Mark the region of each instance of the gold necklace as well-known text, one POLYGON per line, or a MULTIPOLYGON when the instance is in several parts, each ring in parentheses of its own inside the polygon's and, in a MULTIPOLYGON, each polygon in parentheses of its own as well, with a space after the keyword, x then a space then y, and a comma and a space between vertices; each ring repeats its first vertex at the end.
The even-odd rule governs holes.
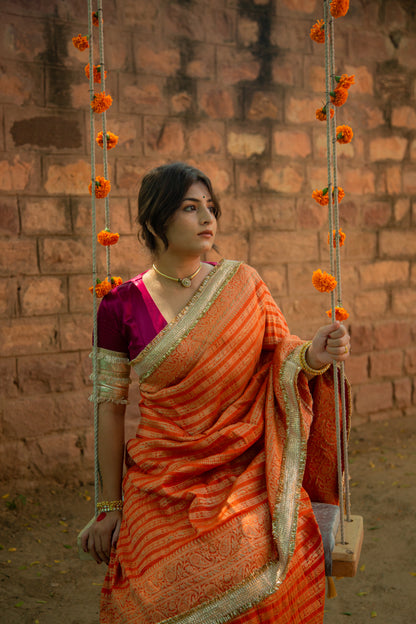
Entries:
POLYGON ((157 274, 170 280, 175 281, 181 284, 183 287, 188 288, 191 286, 191 282, 194 277, 199 273, 202 267, 201 263, 196 271, 192 273, 192 274, 188 276, 183 278, 179 278, 170 276, 163 273, 153 264, 153 268, 157 274))

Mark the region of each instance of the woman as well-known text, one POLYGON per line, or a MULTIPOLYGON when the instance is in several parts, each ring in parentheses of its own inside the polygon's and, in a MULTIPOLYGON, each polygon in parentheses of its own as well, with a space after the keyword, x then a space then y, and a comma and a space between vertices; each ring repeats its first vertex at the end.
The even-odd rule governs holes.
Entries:
POLYGON ((322 623, 325 583, 322 542, 309 500, 336 503, 335 430, 331 363, 348 358, 349 336, 339 322, 320 328, 309 344, 290 334, 283 316, 256 271, 240 262, 223 260, 216 265, 201 260, 213 247, 220 208, 207 176, 189 166, 177 163, 156 168, 144 177, 139 196, 139 219, 141 234, 155 261, 151 269, 113 290, 101 302, 98 318, 99 373, 99 449, 102 489, 96 522, 83 534, 83 547, 99 562, 109 563, 101 601, 101 623, 227 623, 322 623), (140 420, 136 435, 126 446, 126 473, 122 482, 124 446, 124 413, 131 365, 141 381, 140 420))

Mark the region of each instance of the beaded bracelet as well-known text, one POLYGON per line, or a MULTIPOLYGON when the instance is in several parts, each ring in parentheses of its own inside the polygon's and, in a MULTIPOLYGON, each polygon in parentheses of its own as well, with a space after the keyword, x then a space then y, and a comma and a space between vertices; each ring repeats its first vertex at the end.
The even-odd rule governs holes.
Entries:
POLYGON ((123 507, 123 501, 121 500, 117 500, 113 501, 102 501, 97 503, 97 512, 105 512, 118 511, 122 511, 123 507))
POLYGON ((307 364, 306 359, 306 352, 309 348, 311 344, 311 341, 304 343, 301 349, 299 354, 301 369, 306 373, 313 376, 317 375, 321 375, 325 373, 332 364, 328 364, 323 367, 319 369, 314 369, 307 364))

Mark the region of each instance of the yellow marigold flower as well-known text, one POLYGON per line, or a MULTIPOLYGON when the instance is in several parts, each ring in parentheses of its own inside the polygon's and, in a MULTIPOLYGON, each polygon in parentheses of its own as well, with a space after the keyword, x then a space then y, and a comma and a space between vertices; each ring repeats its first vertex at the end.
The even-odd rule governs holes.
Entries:
POLYGON ((91 101, 91 107, 95 113, 102 113, 107 110, 111 106, 113 101, 111 96, 106 94, 105 92, 101 92, 94 94, 93 98, 91 101))
MULTIPOLYGON (((101 83, 102 79, 102 69, 101 65, 93 65, 93 77, 94 83, 101 83)), ((90 68, 89 64, 87 64, 84 69, 87 78, 89 79, 90 75, 90 68)), ((108 77, 107 76, 107 73, 104 69, 104 78, 108 77)))
POLYGON ((350 76, 346 74, 342 74, 341 76, 335 76, 335 79, 338 84, 337 83, 337 88, 349 89, 351 85, 355 84, 355 75, 350 76))
POLYGON ((310 34, 310 38, 314 41, 318 43, 324 43, 325 41, 324 21, 325 20, 321 19, 315 23, 311 29, 310 34))
MULTIPOLYGON (((342 230, 343 229, 339 229, 338 231, 338 235, 339 247, 343 246, 345 241, 346 235, 342 230)), ((336 242, 337 238, 336 234, 336 230, 333 230, 333 245, 334 249, 336 246, 336 242)), ((328 234, 328 244, 330 243, 329 238, 330 240, 329 232, 328 234)))
MULTIPOLYGON (((106 132, 106 143, 107 149, 111 149, 114 148, 117 144, 119 137, 116 135, 110 132, 106 132)), ((103 148, 103 133, 104 132, 100 131, 97 136, 96 139, 97 144, 102 148, 103 148)))
MULTIPOLYGON (((335 307, 335 320, 342 322, 343 321, 349 318, 349 313, 342 307, 337 307, 339 306, 335 307)), ((332 310, 327 310, 326 313, 329 318, 332 318, 332 310)))
MULTIPOLYGON (((320 109, 317 109, 316 112, 316 119, 318 119, 320 121, 325 121, 327 118, 326 110, 326 106, 324 106, 320 109)), ((331 107, 330 112, 330 118, 332 119, 334 115, 334 111, 331 107)))
POLYGON ((348 90, 344 88, 340 87, 336 87, 335 91, 330 92, 331 100, 332 103, 337 107, 341 107, 346 101, 348 97, 348 90))
POLYGON ((330 6, 330 10, 331 14, 334 18, 345 16, 349 9, 349 0, 331 0, 330 6))
MULTIPOLYGON (((111 190, 111 186, 110 181, 106 180, 103 176, 97 176, 95 179, 95 198, 104 198, 108 195, 111 190)), ((90 182, 89 187, 89 193, 92 194, 92 182, 90 182)))
POLYGON ((109 230, 107 228, 98 233, 97 238, 98 242, 102 245, 105 246, 109 246, 113 245, 117 243, 119 239, 119 235, 118 233, 114 233, 109 230))
POLYGON ((85 36, 80 35, 82 34, 78 34, 78 36, 72 38, 73 45, 78 49, 78 50, 83 51, 88 48, 89 48, 88 38, 85 36))
POLYGON ((324 271, 322 272, 320 268, 313 273, 312 282, 315 288, 320 292, 330 292, 334 290, 337 284, 336 278, 330 274, 324 271))
POLYGON ((336 140, 341 144, 345 144, 350 143, 353 137, 353 133, 352 128, 347 125, 341 125, 336 128, 336 140))

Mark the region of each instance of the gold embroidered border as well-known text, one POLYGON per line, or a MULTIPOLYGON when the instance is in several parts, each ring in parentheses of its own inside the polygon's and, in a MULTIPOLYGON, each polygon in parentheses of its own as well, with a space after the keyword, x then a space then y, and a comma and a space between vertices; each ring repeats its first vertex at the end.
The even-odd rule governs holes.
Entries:
MULTIPOLYGON (((127 354, 113 351, 97 347, 97 366, 96 377, 97 399, 98 403, 109 402, 120 404, 128 404, 128 392, 130 381, 130 367, 127 354)), ((90 395, 89 400, 94 402, 94 395, 90 395)), ((92 352, 89 357, 94 357, 92 352)), ((93 374, 89 377, 93 380, 93 374)))
POLYGON ((272 529, 279 553, 279 560, 269 562, 261 569, 253 573, 243 582, 218 597, 199 606, 186 613, 162 620, 158 624, 224 624, 239 615, 245 612, 275 592, 284 580, 295 546, 299 501, 306 458, 306 441, 302 437, 300 399, 297 388, 297 378, 301 369, 299 363, 299 348, 296 348, 286 359, 281 369, 279 381, 285 403, 287 418, 287 435, 284 448, 278 497, 272 520, 272 529))
POLYGON ((209 309, 238 269, 242 262, 227 260, 221 260, 208 274, 183 310, 171 321, 137 357, 130 362, 138 376, 141 383, 154 372, 190 332, 209 309))

